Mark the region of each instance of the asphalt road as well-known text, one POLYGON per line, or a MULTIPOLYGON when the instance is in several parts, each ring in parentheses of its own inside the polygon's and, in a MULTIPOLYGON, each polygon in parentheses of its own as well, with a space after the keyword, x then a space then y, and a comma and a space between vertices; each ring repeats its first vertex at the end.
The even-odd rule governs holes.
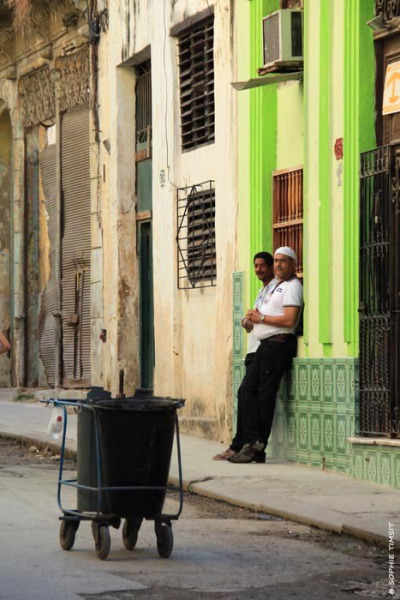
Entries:
MULTIPOLYGON (((56 501, 57 461, 0 439, 0 600, 198 600, 251 600, 316 599, 357 600, 388 597, 387 555, 385 551, 348 537, 344 537, 263 515, 256 515, 248 511, 198 497, 186 496, 183 515, 173 526, 175 540, 173 553, 169 559, 160 558, 157 552, 153 523, 145 521, 140 532, 137 547, 131 552, 124 548, 120 530, 111 529, 111 553, 105 562, 96 557, 90 525, 85 522, 80 525, 72 551, 63 551, 59 544, 59 512, 56 501)), ((75 490, 69 490, 65 501, 67 506, 74 507, 75 490)), ((177 500, 173 496, 167 508, 177 510, 177 500)), ((73 463, 69 463, 69 476, 73 476, 73 463)))

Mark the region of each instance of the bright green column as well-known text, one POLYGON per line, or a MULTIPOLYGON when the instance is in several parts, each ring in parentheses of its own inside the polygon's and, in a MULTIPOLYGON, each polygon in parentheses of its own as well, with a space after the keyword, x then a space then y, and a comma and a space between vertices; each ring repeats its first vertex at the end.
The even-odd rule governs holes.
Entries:
POLYGON ((358 355, 358 298, 359 288, 358 284, 359 262, 359 161, 361 152, 371 149, 375 146, 374 123, 374 51, 372 31, 365 23, 373 17, 373 2, 365 2, 361 0, 345 0, 345 48, 344 71, 345 78, 344 119, 344 169, 343 173, 344 199, 344 262, 343 266, 344 280, 344 339, 348 344, 348 356, 358 355))
MULTIPOLYGON (((249 91, 250 95, 250 151, 249 155, 250 165, 250 180, 249 184, 250 202, 250 239, 251 259, 256 252, 263 250, 272 252, 272 172, 276 167, 277 123, 277 92, 276 85, 267 85, 249 91)), ((279 2, 275 0, 253 0, 251 6, 250 43, 251 48, 250 61, 250 77, 257 77, 257 69, 262 66, 262 18, 279 8, 279 2)), ((250 296, 254 297, 259 286, 255 278, 251 276, 250 296)))
MULTIPOLYGON (((331 89, 331 69, 330 65, 331 51, 331 0, 320 0, 320 57, 319 80, 320 89, 319 96, 319 341, 324 344, 331 344, 331 296, 332 292, 331 285, 331 246, 332 242, 330 229, 331 191, 330 158, 331 154, 330 117, 331 89)), ((324 355, 329 354, 329 349, 324 346, 324 355)))

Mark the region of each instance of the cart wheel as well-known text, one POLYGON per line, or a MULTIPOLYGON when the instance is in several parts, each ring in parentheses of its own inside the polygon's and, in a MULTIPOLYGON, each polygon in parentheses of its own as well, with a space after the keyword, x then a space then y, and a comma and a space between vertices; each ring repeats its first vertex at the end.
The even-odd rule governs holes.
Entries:
POLYGON ((99 526, 97 522, 93 520, 91 523, 91 527, 93 538, 95 542, 96 543, 98 539, 98 532, 99 526))
POLYGON ((61 523, 59 535, 60 544, 62 549, 68 551, 72 549, 75 541, 75 535, 79 525, 79 521, 62 521, 61 523))
POLYGON ((156 531, 157 539, 157 547, 160 557, 167 558, 169 557, 172 551, 173 547, 173 534, 171 525, 162 524, 156 531))
POLYGON ((126 519, 123 526, 122 533, 122 537, 123 543, 126 549, 131 550, 135 548, 137 542, 139 529, 140 529, 142 521, 140 520, 136 520, 126 519))
POLYGON ((111 544, 111 540, 108 525, 98 525, 98 533, 97 538, 95 544, 96 556, 102 560, 104 560, 108 557, 110 550, 111 544))

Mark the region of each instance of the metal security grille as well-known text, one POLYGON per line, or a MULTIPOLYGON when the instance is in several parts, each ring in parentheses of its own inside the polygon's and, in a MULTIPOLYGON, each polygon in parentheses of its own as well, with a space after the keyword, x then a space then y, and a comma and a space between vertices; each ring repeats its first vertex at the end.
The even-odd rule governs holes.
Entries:
POLYGON ((146 62, 136 67, 137 80, 136 83, 136 143, 137 147, 144 143, 150 142, 151 138, 152 115, 151 74, 151 61, 146 61, 146 62))
POLYGON ((399 344, 399 270, 398 249, 399 227, 398 211, 399 201, 399 160, 390 146, 384 146, 361 155, 360 206, 360 416, 360 434, 368 436, 393 436, 399 433, 399 388, 397 379, 399 370, 398 348, 399 344))
POLYGON ((216 286, 216 256, 215 233, 215 196, 214 181, 209 181, 187 188, 178 188, 177 211, 178 230, 177 237, 178 288, 183 289, 212 286, 216 286))
POLYGON ((178 50, 179 54, 181 126, 181 141, 183 150, 188 150, 214 141, 215 137, 214 130, 215 117, 214 94, 214 62, 213 51, 214 29, 213 16, 205 21, 201 22, 179 36, 178 50))
POLYGON ((298 168, 294 170, 277 171, 273 175, 273 246, 275 249, 281 246, 289 246, 295 250, 298 258, 298 270, 297 274, 300 279, 303 275, 303 170, 298 168))

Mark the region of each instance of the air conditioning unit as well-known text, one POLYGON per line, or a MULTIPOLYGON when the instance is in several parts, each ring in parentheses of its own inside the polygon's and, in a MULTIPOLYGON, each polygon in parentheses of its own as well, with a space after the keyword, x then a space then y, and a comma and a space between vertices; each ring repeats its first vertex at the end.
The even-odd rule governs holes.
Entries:
POLYGON ((281 9, 263 18, 263 58, 264 68, 279 67, 289 67, 301 66, 303 59, 303 11, 298 9, 281 9))

